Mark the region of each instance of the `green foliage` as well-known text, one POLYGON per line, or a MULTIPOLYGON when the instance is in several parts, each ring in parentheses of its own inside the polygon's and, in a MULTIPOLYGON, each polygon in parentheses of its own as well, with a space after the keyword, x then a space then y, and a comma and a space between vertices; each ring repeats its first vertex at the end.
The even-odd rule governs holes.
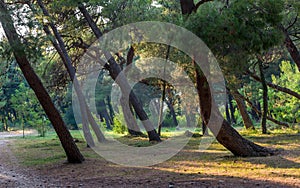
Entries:
POLYGON ((122 113, 118 114, 116 114, 113 120, 114 122, 113 131, 114 133, 123 134, 127 132, 126 122, 125 121, 124 117, 122 113))
POLYGON ((205 4, 194 14, 193 13, 183 25, 200 37, 208 46, 210 48, 221 64, 224 70, 237 73, 248 67, 247 63, 252 56, 259 54, 268 49, 282 42, 283 36, 280 30, 277 29, 278 24, 282 21, 283 3, 281 0, 250 0, 236 0, 231 2, 229 8, 220 7, 218 2, 205 4))
MULTIPOLYGON (((284 93, 275 91, 270 89, 269 94, 269 103, 272 108, 271 111, 272 115, 274 116, 278 119, 282 121, 293 123, 300 123, 300 103, 299 99, 296 98, 284 93)), ((290 62, 286 61, 282 61, 280 66, 281 72, 280 76, 276 76, 272 75, 272 81, 273 83, 290 89, 298 93, 300 93, 300 75, 298 70, 295 64, 291 64, 290 62)))

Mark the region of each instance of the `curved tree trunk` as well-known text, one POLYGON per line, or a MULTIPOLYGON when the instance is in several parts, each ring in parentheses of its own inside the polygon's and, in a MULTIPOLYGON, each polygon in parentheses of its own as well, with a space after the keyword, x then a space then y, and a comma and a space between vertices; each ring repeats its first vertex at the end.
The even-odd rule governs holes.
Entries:
POLYGON ((232 90, 232 94, 237 104, 238 108, 243 120, 244 125, 246 129, 255 129, 252 121, 247 111, 246 106, 243 100, 239 97, 238 93, 239 92, 234 90, 233 92, 232 90))
POLYGON ((217 119, 223 122, 220 129, 212 123, 210 129, 216 137, 219 143, 221 144, 230 151, 236 156, 248 157, 259 156, 264 156, 273 155, 274 151, 270 149, 260 146, 244 138, 223 118, 218 109, 215 105, 211 95, 207 80, 202 74, 199 78, 199 82, 200 84, 199 89, 202 89, 198 93, 200 101, 201 115, 206 125, 209 121, 213 121, 217 119), (211 112, 211 108, 213 108, 212 113, 211 112))
POLYGON ((52 124, 58 136, 67 156, 68 162, 73 163, 81 163, 84 159, 76 145, 73 139, 57 109, 55 107, 49 95, 43 85, 41 81, 32 68, 29 62, 23 49, 23 44, 22 44, 14 27, 12 19, 9 12, 6 7, 6 5, 3 0, 0 0, 0 22, 6 27, 3 27, 8 40, 12 48, 14 55, 19 66, 25 78, 30 86, 33 90, 45 112, 52 124))

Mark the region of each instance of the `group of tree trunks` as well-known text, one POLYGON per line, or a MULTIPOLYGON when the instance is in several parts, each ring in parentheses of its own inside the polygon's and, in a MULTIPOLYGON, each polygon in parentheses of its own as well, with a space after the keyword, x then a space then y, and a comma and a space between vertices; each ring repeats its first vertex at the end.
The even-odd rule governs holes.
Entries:
MULTIPOLYGON (((7 38, 12 48, 15 58, 27 81, 35 93, 44 110, 52 124, 61 142, 70 163, 77 163, 81 162, 85 159, 80 153, 58 111, 55 107, 50 97, 39 78, 33 70, 27 57, 24 51, 23 45, 17 33, 12 19, 6 5, 3 0, 0 0, 0 22, 6 27, 3 27, 7 38)), ((201 112, 201 117, 203 121, 203 127, 208 126, 220 144, 221 144, 237 156, 265 156, 274 154, 273 150, 258 145, 242 137, 222 116, 215 104, 214 99, 211 93, 207 79, 194 62, 196 82, 201 112), (208 123, 214 119, 221 119, 222 125, 218 128, 208 123)), ((131 105, 135 112, 143 124, 147 132, 150 141, 161 141, 160 137, 149 120, 147 115, 137 97, 131 90, 126 78, 120 66, 109 52, 103 52, 106 58, 108 63, 104 62, 103 66, 109 71, 110 75, 117 83, 121 89, 123 96, 121 101, 124 114, 128 127, 130 133, 139 135, 142 134, 131 109, 131 105), (124 97, 129 95, 129 98, 124 97)), ((105 138, 91 113, 80 88, 75 74, 75 70, 63 40, 54 23, 51 22, 43 26, 44 31, 47 35, 54 36, 50 40, 60 56, 66 68, 73 83, 78 99, 80 107, 85 138, 89 146, 94 146, 95 144, 88 127, 91 126, 97 137, 98 142, 104 142, 105 138)), ((254 79, 261 82, 264 88, 264 97, 263 114, 248 100, 244 97, 236 90, 231 91, 232 96, 236 100, 238 108, 243 118, 247 128, 254 128, 245 106, 245 100, 255 112, 262 116, 263 120, 263 131, 265 132, 266 119, 275 120, 267 116, 267 86, 271 87, 280 91, 286 92, 300 99, 300 95, 289 90, 265 81, 262 66, 262 62, 259 62, 260 68, 261 76, 259 77, 250 72, 246 72, 254 79)), ((78 8, 82 14, 95 36, 99 39, 103 35, 84 5, 80 3, 78 8)), ((183 15, 189 15, 196 11, 202 4, 212 0, 203 0, 195 4, 193 0, 180 0, 182 12, 183 15)), ((300 57, 299 52, 285 29, 282 29, 286 37, 286 46, 300 70, 300 57)), ((127 57, 127 64, 133 61, 134 51, 132 46, 127 57)), ((37 1, 45 16, 50 16, 42 1, 37 1)), ((227 112, 228 119, 234 120, 233 116, 227 112)), ((166 101, 169 108, 172 109, 171 101, 166 101)), ((286 126, 286 124, 277 121, 277 123, 286 126)), ((176 116, 174 116, 174 123, 177 123, 176 116)), ((166 92, 164 84, 164 94, 166 92)), ((33 11, 36 11, 29 5, 33 11)), ((234 107, 230 106, 231 110, 234 107)))

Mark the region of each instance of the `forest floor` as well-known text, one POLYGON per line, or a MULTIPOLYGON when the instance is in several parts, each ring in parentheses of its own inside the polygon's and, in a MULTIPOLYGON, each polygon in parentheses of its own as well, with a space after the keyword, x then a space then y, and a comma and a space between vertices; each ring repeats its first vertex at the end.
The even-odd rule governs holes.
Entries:
MULTIPOLYGON (((0 187, 173 187, 206 187, 300 187, 300 136, 299 132, 293 132, 289 131, 288 133, 276 132, 266 135, 262 135, 255 133, 246 133, 247 138, 257 143, 268 147, 284 149, 279 155, 274 156, 250 158, 243 158, 235 157, 218 143, 213 143, 208 150, 203 151, 199 151, 199 138, 192 138, 188 145, 178 154, 167 161, 160 164, 149 167, 125 167, 108 162, 99 156, 91 149, 86 147, 83 141, 77 144, 87 160, 81 164, 69 164, 65 163, 65 156, 57 138, 54 134, 43 138, 35 136, 26 136, 25 138, 9 136, 0 132, 0 187)), ((146 143, 147 139, 141 138, 130 139, 125 136, 123 141, 131 145, 146 143)), ((76 133, 72 133, 74 137, 81 139, 80 135, 76 133)), ((20 136, 20 132, 13 136, 20 136)))

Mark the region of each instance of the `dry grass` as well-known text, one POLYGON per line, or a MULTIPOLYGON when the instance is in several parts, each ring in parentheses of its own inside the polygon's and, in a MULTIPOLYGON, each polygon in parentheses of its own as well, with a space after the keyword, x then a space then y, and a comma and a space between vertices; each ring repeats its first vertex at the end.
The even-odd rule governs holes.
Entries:
MULTIPOLYGON (((11 147, 21 164, 32 169, 37 170, 42 174, 56 174, 49 176, 58 179, 60 177, 73 178, 72 182, 84 182, 85 185, 96 185, 100 182, 106 185, 118 185, 127 181, 134 185, 138 185, 143 182, 150 186, 155 186, 159 184, 165 185, 169 182, 173 182, 180 187, 183 186, 213 186, 238 187, 242 186, 253 187, 249 185, 276 187, 285 187, 289 186, 294 187, 300 186, 300 135, 297 131, 289 130, 277 130, 272 133, 267 135, 261 135, 254 132, 242 132, 242 134, 257 143, 268 147, 285 149, 279 155, 266 157, 246 158, 235 157, 221 145, 215 142, 206 151, 199 151, 199 138, 191 138, 190 142, 182 151, 172 158, 165 162, 151 167, 140 168, 124 167, 107 162, 90 149, 86 147, 84 142, 77 143, 87 160, 83 164, 77 165, 63 165, 62 163, 65 159, 64 154, 60 146, 57 138, 53 135, 45 138, 29 137, 25 139, 18 138, 11 147)), ((133 146, 142 147, 150 146, 146 138, 138 138, 122 137, 121 141, 133 146)), ((78 133, 72 132, 76 138, 81 138, 78 133)))

